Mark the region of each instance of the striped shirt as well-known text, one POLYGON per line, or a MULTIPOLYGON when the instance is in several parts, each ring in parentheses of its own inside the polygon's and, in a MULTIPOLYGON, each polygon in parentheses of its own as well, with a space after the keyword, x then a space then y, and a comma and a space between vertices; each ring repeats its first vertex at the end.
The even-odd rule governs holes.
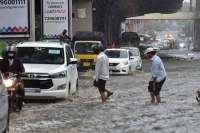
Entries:
POLYGON ((153 78, 156 78, 156 82, 160 82, 167 76, 165 68, 163 63, 161 59, 157 55, 153 55, 155 56, 151 59, 151 73, 153 78))

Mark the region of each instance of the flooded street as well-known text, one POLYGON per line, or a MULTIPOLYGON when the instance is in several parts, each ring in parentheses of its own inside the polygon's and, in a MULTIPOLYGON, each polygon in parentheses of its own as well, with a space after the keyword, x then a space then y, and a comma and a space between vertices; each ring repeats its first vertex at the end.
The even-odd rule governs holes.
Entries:
POLYGON ((139 133, 195 133, 199 132, 200 128, 199 124, 200 120, 200 107, 195 98, 195 93, 198 87, 200 87, 200 61, 180 61, 172 60, 174 61, 164 60, 164 62, 168 76, 161 92, 161 95, 163 103, 159 104, 154 104, 150 103, 150 96, 147 90, 148 82, 151 78, 149 66, 149 62, 143 59, 143 73, 139 73, 126 76, 111 76, 107 86, 110 90, 114 91, 114 95, 110 97, 109 101, 103 105, 101 102, 100 96, 97 89, 92 86, 94 80, 90 79, 80 79, 79 84, 79 95, 76 99, 70 98, 64 101, 46 101, 38 102, 38 101, 27 103, 26 106, 20 114, 16 113, 11 113, 10 132, 13 133, 76 133, 139 133))

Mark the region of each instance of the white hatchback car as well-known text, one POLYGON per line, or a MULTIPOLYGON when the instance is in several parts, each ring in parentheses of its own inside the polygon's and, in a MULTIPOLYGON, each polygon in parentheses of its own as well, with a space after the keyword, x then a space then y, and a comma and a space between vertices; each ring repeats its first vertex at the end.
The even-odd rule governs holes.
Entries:
POLYGON ((22 78, 23 82, 24 82, 25 92, 25 98, 38 99, 65 99, 71 92, 71 94, 76 93, 78 85, 77 59, 75 59, 71 49, 70 48, 68 44, 61 44, 58 42, 25 42, 23 43, 19 43, 17 46, 17 56, 22 59, 25 69, 27 76, 22 78))
POLYGON ((106 48, 105 53, 108 56, 109 60, 109 70, 111 74, 127 74, 132 71, 135 71, 136 69, 137 63, 134 59, 134 57, 130 51, 126 49, 107 49, 106 48))

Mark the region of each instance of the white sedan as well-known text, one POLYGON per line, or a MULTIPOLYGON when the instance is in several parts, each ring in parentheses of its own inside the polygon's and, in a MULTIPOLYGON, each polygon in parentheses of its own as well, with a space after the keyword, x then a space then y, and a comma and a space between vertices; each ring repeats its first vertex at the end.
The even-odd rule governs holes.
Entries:
POLYGON ((109 70, 111 74, 127 74, 132 71, 135 71, 136 69, 137 63, 134 59, 134 57, 130 51, 126 49, 107 49, 106 48, 105 53, 108 56, 109 60, 109 70))

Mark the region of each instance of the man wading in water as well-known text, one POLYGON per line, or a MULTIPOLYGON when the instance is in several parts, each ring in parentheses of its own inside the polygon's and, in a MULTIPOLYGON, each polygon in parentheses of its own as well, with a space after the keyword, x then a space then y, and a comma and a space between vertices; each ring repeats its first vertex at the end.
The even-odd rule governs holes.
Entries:
POLYGON ((160 92, 164 83, 166 79, 166 71, 163 64, 162 60, 156 55, 156 50, 155 52, 153 48, 148 48, 146 52, 145 53, 150 60, 151 62, 151 73, 152 77, 149 83, 149 85, 148 89, 150 93, 152 99, 151 102, 155 102, 155 96, 158 103, 162 102, 161 101, 160 94, 160 92))
POLYGON ((104 51, 103 49, 103 45, 101 44, 94 44, 92 47, 93 50, 95 54, 98 54, 98 56, 96 60, 95 70, 95 74, 94 79, 95 79, 94 84, 95 87, 98 87, 101 97, 103 103, 107 101, 105 100, 110 96, 113 95, 113 92, 110 91, 105 88, 107 80, 109 79, 109 60, 107 56, 103 51, 104 51), (105 92, 107 92, 107 98, 106 97, 105 92))

